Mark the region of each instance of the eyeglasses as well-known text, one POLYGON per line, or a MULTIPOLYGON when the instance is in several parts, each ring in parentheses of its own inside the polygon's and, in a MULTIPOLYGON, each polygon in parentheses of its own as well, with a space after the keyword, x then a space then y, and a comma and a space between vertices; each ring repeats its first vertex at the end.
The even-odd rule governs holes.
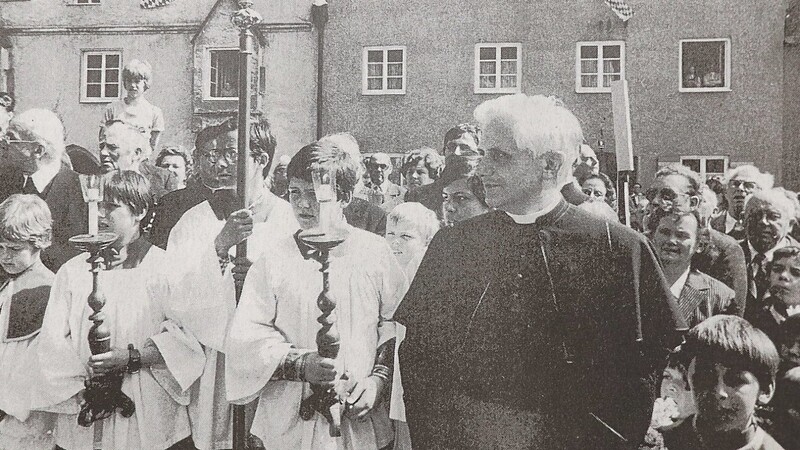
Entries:
POLYGON ((587 188, 582 190, 583 193, 591 197, 600 198, 606 197, 604 193, 598 190, 590 189, 587 188))
POLYGON ((24 144, 31 144, 38 143, 38 141, 32 140, 28 140, 18 139, 11 135, 7 135, 0 137, 0 141, 4 142, 11 145, 24 144))
POLYGON ((228 164, 235 164, 238 160, 238 150, 233 148, 229 148, 221 152, 217 150, 212 150, 207 152, 203 155, 210 164, 216 164, 223 156, 228 164))
POLYGON ((759 188, 759 185, 755 182, 751 181, 735 180, 729 180, 728 185, 734 189, 738 189, 741 187, 747 191, 753 191, 759 188))
POLYGON ((682 207, 687 206, 690 208, 696 208, 699 204, 699 198, 685 193, 679 193, 668 187, 666 187, 659 189, 653 188, 646 190, 645 197, 655 206, 656 206, 663 211, 671 211, 675 206, 682 207), (679 199, 684 197, 690 200, 686 203, 677 204, 679 199), (659 201, 659 206, 653 203, 657 198, 659 201))

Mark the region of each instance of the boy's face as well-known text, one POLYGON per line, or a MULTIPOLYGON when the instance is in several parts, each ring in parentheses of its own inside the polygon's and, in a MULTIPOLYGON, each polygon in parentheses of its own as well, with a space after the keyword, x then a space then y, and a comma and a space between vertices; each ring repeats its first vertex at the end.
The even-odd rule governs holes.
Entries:
POLYGON ((774 260, 771 266, 770 276, 770 293, 788 305, 800 304, 800 257, 788 257, 774 260))
POLYGON ((135 215, 129 207, 118 200, 108 199, 99 203, 99 231, 104 232, 110 232, 116 234, 118 238, 114 245, 116 247, 124 246, 130 243, 133 237, 137 235, 141 220, 145 213, 135 215))
MULTIPOLYGON (((294 177, 289 179, 288 188, 289 200, 294 212, 296 218, 303 230, 310 229, 318 226, 320 222, 320 204, 317 200, 313 183, 294 177)), ((335 217, 342 216, 341 212, 346 205, 338 201, 330 202, 332 208, 336 208, 339 210, 335 217)))
POLYGON ((416 256, 425 251, 426 246, 415 224, 408 220, 400 220, 395 223, 389 222, 386 229, 385 238, 398 262, 404 266, 416 256))
POLYGON ((736 368, 730 368, 722 364, 700 358, 695 357, 690 364, 688 373, 689 381, 697 410, 697 426, 713 432, 733 432, 745 430, 754 415, 757 402, 766 403, 771 399, 774 389, 774 384, 767 386, 766 390, 762 390, 758 380, 754 374, 747 370, 736 368))
POLYGON ((442 192, 443 200, 443 214, 445 221, 449 224, 454 224, 473 217, 483 214, 489 210, 473 193, 468 183, 467 178, 461 178, 444 187, 442 192))
POLYGON ((0 239, 0 266, 8 273, 12 275, 19 274, 33 265, 38 259, 40 251, 34 245, 29 242, 11 241, 0 239))
POLYGON ((795 336, 794 339, 787 343, 781 344, 780 348, 781 352, 781 361, 789 368, 800 367, 800 336, 795 336))

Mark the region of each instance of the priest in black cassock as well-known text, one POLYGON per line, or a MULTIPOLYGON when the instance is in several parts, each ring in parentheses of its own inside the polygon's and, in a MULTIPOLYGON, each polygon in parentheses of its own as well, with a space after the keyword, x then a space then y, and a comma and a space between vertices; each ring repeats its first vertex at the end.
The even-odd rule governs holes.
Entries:
POLYGON ((655 373, 660 374, 666 352, 679 342, 684 324, 648 242, 643 236, 616 223, 608 223, 566 203, 558 191, 570 174, 583 138, 578 119, 554 98, 519 94, 486 101, 477 108, 474 115, 484 132, 482 146, 486 152, 477 170, 485 185, 487 202, 497 210, 440 231, 432 242, 412 284, 394 318, 407 326, 407 335, 400 349, 400 363, 408 423, 414 449, 486 449, 490 448, 579 449, 635 448, 647 431, 653 403, 655 373))

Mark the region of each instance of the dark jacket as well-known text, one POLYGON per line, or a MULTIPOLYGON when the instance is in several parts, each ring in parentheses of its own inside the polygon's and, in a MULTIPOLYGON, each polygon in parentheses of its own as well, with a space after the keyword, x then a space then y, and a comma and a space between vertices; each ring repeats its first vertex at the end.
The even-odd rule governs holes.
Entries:
POLYGON ((507 214, 496 210, 439 231, 432 241, 409 290, 394 317, 408 329, 400 354, 408 422, 414 448, 620 448, 620 440, 590 414, 590 412, 633 442, 645 436, 652 410, 653 372, 659 371, 667 350, 680 343, 680 331, 686 328, 648 241, 640 234, 617 223, 608 223, 563 201, 531 225, 516 224, 507 214))
POLYGON ((343 211, 347 222, 352 226, 374 233, 380 236, 385 236, 387 213, 381 207, 361 198, 353 197, 351 202, 343 211))
POLYGON ((151 243, 163 249, 166 249, 169 236, 172 229, 185 212, 207 199, 206 193, 202 186, 193 184, 187 187, 165 194, 159 201, 154 210, 152 221, 152 225, 149 232, 148 239, 151 243))
POLYGON ((745 257, 741 247, 735 239, 725 234, 715 230, 710 230, 710 244, 704 247, 703 252, 695 256, 692 262, 694 268, 725 284, 735 292, 735 302, 729 313, 742 317, 745 309, 748 282, 745 257))
POLYGON ((731 314, 736 307, 734 291, 721 282, 697 270, 691 270, 678 300, 678 306, 683 314, 688 327, 692 327, 713 315, 724 314, 731 314))
MULTIPOLYGON (((62 165, 59 171, 50 183, 39 195, 47 204, 51 212, 53 221, 52 228, 53 234, 52 245, 42 252, 41 258, 47 268, 54 272, 65 262, 80 253, 68 241, 72 236, 88 233, 88 207, 83 198, 78 174, 62 165)), ((12 194, 21 193, 24 182, 24 177, 21 172, 11 169, 2 174, 4 181, 0 186, 0 201, 3 201, 12 194)))

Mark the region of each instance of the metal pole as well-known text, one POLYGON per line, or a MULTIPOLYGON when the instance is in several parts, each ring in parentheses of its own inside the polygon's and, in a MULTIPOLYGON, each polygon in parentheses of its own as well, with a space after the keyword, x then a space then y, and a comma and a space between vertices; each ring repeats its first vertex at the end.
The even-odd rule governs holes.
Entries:
POLYGON ((316 104, 316 139, 320 139, 323 135, 323 81, 324 67, 323 63, 324 59, 324 32, 325 26, 328 20, 328 4, 326 0, 316 0, 312 5, 312 21, 317 29, 317 81, 316 104))
MULTIPOLYGON (((252 58, 254 51, 253 35, 250 28, 260 22, 261 18, 256 11, 251 8, 253 1, 239 0, 238 5, 240 9, 236 11, 232 17, 232 22, 240 30, 239 51, 239 66, 238 135, 237 148, 238 152, 237 171, 237 195, 242 206, 247 207, 250 201, 247 183, 249 156, 249 140, 251 104, 250 97, 252 58)), ((233 450, 244 450, 246 446, 247 434, 244 405, 233 405, 233 450)), ((246 240, 236 246, 236 257, 247 257, 247 242, 246 240)), ((238 305, 241 294, 241 286, 236 285, 236 301, 238 305)))

